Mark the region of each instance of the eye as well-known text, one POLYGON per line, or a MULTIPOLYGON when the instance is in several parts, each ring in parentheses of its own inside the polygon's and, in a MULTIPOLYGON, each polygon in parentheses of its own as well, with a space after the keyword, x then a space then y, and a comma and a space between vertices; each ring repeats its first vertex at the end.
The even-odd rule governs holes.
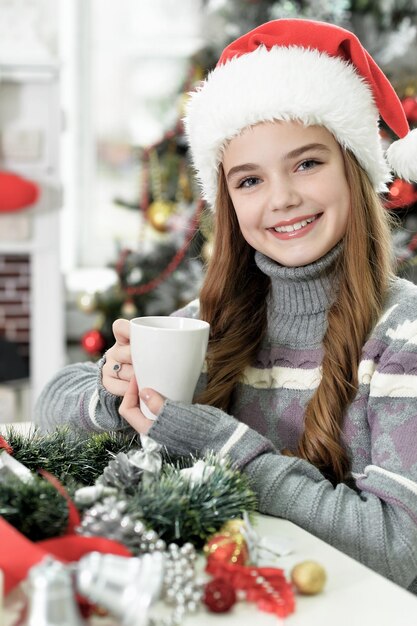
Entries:
POLYGON ((321 162, 316 159, 307 159, 303 161, 302 161, 298 167, 297 170, 306 171, 310 170, 321 164, 321 162))
POLYGON ((260 182, 259 178, 255 176, 249 176, 238 182, 237 187, 238 188, 248 188, 252 187, 256 185, 260 182))

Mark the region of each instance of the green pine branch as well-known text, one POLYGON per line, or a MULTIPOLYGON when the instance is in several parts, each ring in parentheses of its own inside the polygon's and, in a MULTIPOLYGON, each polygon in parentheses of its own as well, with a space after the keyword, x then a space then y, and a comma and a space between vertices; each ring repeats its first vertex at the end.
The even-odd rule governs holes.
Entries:
MULTIPOLYGON (((71 497, 79 486, 93 485, 111 459, 119 452, 125 452, 140 445, 136 437, 113 433, 96 434, 87 438, 62 429, 48 435, 33 434, 23 435, 10 429, 5 438, 13 449, 13 457, 34 472, 34 480, 26 484, 14 476, 0 475, 0 515, 30 539, 36 541, 64 534, 68 523, 68 510, 66 501, 51 484, 35 473, 39 468, 46 470, 58 478, 71 497)), ((191 542, 198 548, 229 519, 241 517, 244 511, 251 513, 256 509, 256 499, 246 476, 223 460, 219 461, 214 455, 210 455, 204 460, 215 468, 210 475, 207 471, 204 482, 192 483, 181 474, 181 469, 192 466, 196 460, 192 456, 173 459, 165 454, 160 475, 146 475, 146 480, 140 479, 136 487, 129 486, 118 490, 117 499, 127 502, 128 507, 126 513, 142 520, 147 528, 152 529, 168 543, 173 541, 180 543, 191 542)))

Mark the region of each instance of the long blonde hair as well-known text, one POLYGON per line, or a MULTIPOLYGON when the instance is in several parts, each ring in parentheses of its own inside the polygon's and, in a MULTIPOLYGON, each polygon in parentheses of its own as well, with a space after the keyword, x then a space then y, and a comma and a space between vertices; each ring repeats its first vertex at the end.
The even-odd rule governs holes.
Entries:
MULTIPOLYGON (((389 219, 365 172, 351 153, 343 151, 345 170, 351 196, 351 207, 338 270, 340 275, 338 295, 327 316, 328 325, 323 341, 322 379, 305 410, 304 427, 296 455, 309 461, 334 483, 343 481, 349 473, 350 463, 342 438, 343 415, 355 396, 358 386, 358 367, 363 346, 381 313, 392 270, 389 219)), ((214 231, 214 248, 200 296, 201 317, 212 325, 207 362, 208 367, 207 386, 197 401, 228 410, 232 402, 235 387, 245 368, 253 363, 265 333, 267 298, 271 280, 261 272, 254 262, 254 251, 243 238, 228 191, 223 171, 220 167, 214 231)))

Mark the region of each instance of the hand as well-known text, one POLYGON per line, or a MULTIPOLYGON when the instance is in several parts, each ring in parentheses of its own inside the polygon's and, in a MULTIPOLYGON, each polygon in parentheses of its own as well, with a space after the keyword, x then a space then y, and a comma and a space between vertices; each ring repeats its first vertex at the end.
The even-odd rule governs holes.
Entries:
MULTIPOLYGON (((129 383, 122 402, 119 408, 119 413, 136 431, 142 434, 147 434, 154 421, 144 416, 139 407, 139 391, 134 374, 129 383)), ((165 398, 153 389, 145 389, 140 392, 140 398, 147 406, 152 413, 157 416, 162 408, 165 398)))
POLYGON ((115 395, 124 396, 128 388, 128 385, 133 375, 133 369, 131 357, 130 340, 130 328, 129 321, 124 319, 118 319, 113 323, 112 328, 116 341, 114 345, 106 352, 106 362, 103 367, 102 372, 102 383, 106 390, 115 395))

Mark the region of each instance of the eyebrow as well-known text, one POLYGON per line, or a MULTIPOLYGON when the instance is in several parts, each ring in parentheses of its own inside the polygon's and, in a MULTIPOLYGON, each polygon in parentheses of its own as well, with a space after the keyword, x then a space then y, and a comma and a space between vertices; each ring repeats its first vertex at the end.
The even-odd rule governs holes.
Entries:
MULTIPOLYGON (((309 151, 312 150, 329 153, 330 149, 326 145, 318 143, 311 143, 302 146, 291 151, 284 156, 284 160, 290 160, 296 158, 309 151)), ((229 171, 226 177, 229 181, 236 173, 242 173, 256 170, 260 166, 254 163, 245 163, 232 167, 229 171)))

